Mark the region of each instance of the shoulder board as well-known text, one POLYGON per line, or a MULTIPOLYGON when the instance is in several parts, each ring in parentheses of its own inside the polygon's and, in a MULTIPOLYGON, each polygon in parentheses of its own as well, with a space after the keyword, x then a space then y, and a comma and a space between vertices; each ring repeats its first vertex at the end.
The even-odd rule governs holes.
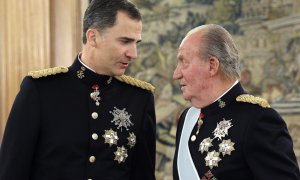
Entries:
POLYGON ((123 75, 121 76, 115 76, 116 79, 120 81, 134 86, 139 87, 143 89, 150 90, 148 91, 154 92, 155 88, 154 86, 149 83, 148 83, 144 81, 139 80, 129 76, 123 75))
POLYGON ((36 78, 45 77, 51 75, 53 75, 61 73, 67 73, 69 69, 66 67, 61 66, 57 67, 45 69, 40 70, 36 71, 31 71, 27 74, 33 78, 38 79, 36 78))
POLYGON ((252 95, 246 94, 245 94, 238 96, 236 99, 236 101, 241 102, 245 102, 254 104, 258 104, 260 106, 264 108, 269 108, 270 106, 268 102, 266 102, 268 101, 264 99, 259 97, 256 97, 252 95))

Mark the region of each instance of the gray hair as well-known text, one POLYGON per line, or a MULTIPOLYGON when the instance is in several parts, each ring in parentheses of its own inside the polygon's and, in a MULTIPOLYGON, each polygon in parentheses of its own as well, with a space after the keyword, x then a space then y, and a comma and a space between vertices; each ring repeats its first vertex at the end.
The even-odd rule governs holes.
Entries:
POLYGON ((236 46, 231 35, 226 29, 219 25, 213 24, 206 24, 208 25, 203 25, 196 28, 190 31, 188 35, 199 31, 201 34, 201 42, 199 51, 202 59, 206 59, 209 57, 216 57, 219 59, 221 72, 223 73, 226 79, 231 80, 240 79, 240 65, 237 47, 236 46))
POLYGON ((85 12, 83 22, 83 36, 82 38, 83 44, 86 44, 87 39, 86 38, 86 33, 89 28, 94 28, 98 30, 98 32, 102 32, 106 29, 115 25, 116 21, 116 16, 118 11, 122 11, 128 14, 130 18, 135 19, 133 20, 141 21, 142 19, 140 12, 136 6, 128 0, 93 0, 89 5, 85 12))

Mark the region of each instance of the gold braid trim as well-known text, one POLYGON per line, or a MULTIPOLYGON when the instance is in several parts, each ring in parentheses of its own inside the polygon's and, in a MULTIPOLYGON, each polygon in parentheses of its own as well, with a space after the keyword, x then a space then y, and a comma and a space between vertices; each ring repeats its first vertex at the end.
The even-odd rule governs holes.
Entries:
POLYGON ((36 71, 31 71, 27 74, 33 78, 38 79, 36 78, 45 77, 51 75, 53 75, 61 73, 67 73, 69 69, 66 67, 61 66, 57 67, 45 69, 40 70, 36 71))
POLYGON ((130 77, 130 76, 123 75, 121 76, 115 76, 116 79, 120 81, 134 86, 139 87, 143 89, 149 90, 154 93, 155 87, 149 83, 130 77))
POLYGON ((236 99, 236 101, 241 102, 246 102, 254 104, 257 104, 264 108, 269 108, 270 106, 268 102, 266 102, 268 101, 264 99, 259 97, 256 97, 252 95, 246 94, 245 94, 238 96, 236 99))

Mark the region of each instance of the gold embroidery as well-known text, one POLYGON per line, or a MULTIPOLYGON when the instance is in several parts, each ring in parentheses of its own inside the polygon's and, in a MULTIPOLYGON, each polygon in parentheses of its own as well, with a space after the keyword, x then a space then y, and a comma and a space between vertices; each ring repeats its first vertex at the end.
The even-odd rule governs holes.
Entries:
POLYGON ((219 105, 220 108, 224 108, 226 105, 226 103, 220 99, 218 99, 219 105))
POLYGON ((123 75, 121 76, 115 76, 116 79, 122 82, 124 82, 131 85, 142 88, 143 89, 149 90, 153 92, 154 92, 155 88, 154 86, 149 83, 130 77, 130 76, 123 75))
POLYGON ((83 78, 85 77, 84 73, 86 69, 86 68, 82 66, 80 70, 77 71, 77 74, 78 78, 82 79, 83 78))
POLYGON ((27 74, 33 78, 37 78, 44 77, 51 75, 53 75, 61 73, 66 73, 68 72, 68 68, 66 67, 59 66, 59 67, 50 68, 36 71, 31 71, 27 74))
POLYGON ((257 104, 264 108, 269 108, 270 106, 268 102, 266 102, 268 101, 264 99, 259 97, 256 97, 252 95, 246 94, 245 94, 238 96, 236 99, 236 101, 241 102, 246 102, 254 104, 257 104))

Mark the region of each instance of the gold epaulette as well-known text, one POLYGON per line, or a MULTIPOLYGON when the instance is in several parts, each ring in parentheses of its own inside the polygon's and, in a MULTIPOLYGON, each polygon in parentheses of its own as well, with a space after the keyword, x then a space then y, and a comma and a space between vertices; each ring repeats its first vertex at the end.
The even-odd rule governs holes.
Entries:
POLYGON ((51 75, 53 75, 61 73, 67 73, 69 69, 66 67, 60 66, 58 67, 57 67, 45 69, 40 70, 36 71, 31 71, 27 74, 30 76, 32 76, 30 77, 37 79, 35 78, 45 77, 51 75))
POLYGON ((245 94, 238 96, 236 99, 236 101, 241 102, 246 102, 254 104, 258 104, 260 106, 264 108, 269 108, 270 106, 268 102, 266 102, 268 101, 264 99, 259 97, 256 97, 252 95, 246 94, 245 94))
POLYGON ((131 85, 142 88, 143 89, 149 90, 154 93, 155 87, 149 83, 130 77, 130 76, 123 75, 121 76, 115 76, 116 79, 122 82, 124 82, 131 85))

